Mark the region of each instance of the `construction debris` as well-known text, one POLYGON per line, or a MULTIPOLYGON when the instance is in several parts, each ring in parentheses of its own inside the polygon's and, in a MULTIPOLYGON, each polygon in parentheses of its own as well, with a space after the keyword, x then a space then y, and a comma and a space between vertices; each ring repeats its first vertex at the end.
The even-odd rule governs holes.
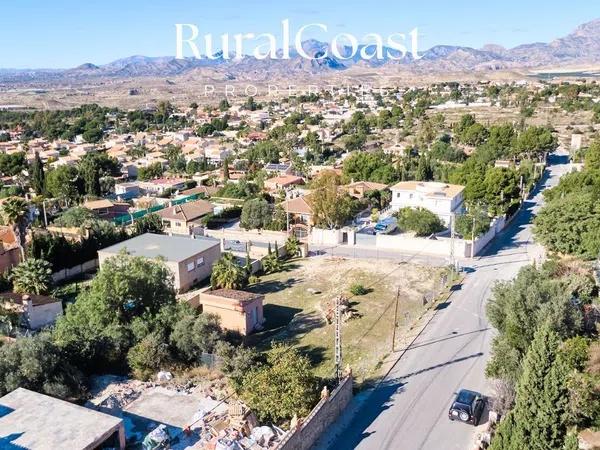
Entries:
POLYGON ((96 377, 92 382, 91 392, 94 397, 88 402, 88 406, 123 418, 126 425, 126 436, 129 445, 142 447, 146 450, 164 449, 179 450, 267 450, 276 447, 286 432, 274 426, 259 425, 255 415, 245 404, 234 398, 233 394, 228 392, 220 379, 210 380, 177 382, 170 372, 161 372, 154 378, 159 382, 144 382, 116 376, 96 377))
POLYGON ((336 298, 329 300, 323 300, 319 306, 323 317, 328 324, 334 323, 335 315, 336 302, 339 298, 339 303, 341 318, 344 323, 355 318, 360 317, 359 313, 351 307, 349 300, 345 296, 341 295, 336 298))

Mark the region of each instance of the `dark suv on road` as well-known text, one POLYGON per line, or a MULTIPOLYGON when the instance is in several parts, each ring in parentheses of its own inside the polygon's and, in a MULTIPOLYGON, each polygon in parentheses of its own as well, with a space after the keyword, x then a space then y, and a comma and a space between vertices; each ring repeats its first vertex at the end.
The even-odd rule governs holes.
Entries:
POLYGON ((477 426, 480 419, 484 408, 485 400, 481 394, 477 392, 464 389, 461 389, 457 394, 449 410, 448 415, 450 420, 457 420, 477 426))

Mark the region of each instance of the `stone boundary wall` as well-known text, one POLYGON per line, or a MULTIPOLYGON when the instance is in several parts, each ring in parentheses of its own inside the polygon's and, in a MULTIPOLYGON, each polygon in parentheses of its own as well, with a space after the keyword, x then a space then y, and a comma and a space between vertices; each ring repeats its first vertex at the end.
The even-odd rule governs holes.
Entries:
POLYGON ((334 391, 332 391, 329 397, 321 400, 310 413, 294 430, 290 430, 275 449, 278 450, 309 450, 327 429, 335 422, 345 409, 352 398, 352 374, 345 377, 334 391))

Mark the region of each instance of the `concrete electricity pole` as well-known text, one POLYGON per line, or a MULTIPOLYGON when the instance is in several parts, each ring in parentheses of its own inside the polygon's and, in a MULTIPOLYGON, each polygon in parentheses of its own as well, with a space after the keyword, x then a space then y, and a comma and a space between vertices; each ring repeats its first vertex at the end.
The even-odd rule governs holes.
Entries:
POLYGON ((337 296, 335 300, 335 367, 336 377, 339 382, 343 378, 342 369, 342 347, 341 324, 341 313, 340 309, 341 303, 341 296, 337 296))

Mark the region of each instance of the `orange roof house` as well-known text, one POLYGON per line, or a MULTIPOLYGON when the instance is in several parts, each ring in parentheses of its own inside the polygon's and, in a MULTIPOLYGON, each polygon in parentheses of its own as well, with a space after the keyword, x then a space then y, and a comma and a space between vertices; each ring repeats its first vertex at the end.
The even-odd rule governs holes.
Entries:
POLYGON ((283 189, 287 189, 295 185, 304 185, 304 180, 302 177, 293 175, 282 175, 280 176, 274 177, 266 180, 264 184, 265 188, 272 191, 277 190, 283 189))

